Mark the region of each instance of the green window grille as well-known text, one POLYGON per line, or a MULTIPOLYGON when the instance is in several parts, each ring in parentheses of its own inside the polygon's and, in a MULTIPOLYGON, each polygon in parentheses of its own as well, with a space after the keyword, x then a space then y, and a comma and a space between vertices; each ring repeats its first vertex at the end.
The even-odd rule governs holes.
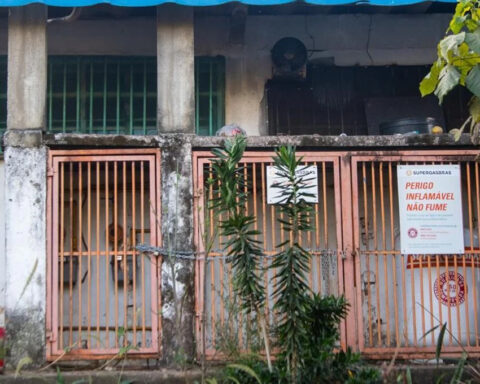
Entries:
POLYGON ((225 121, 225 57, 197 57, 195 60, 195 74, 196 130, 197 135, 214 135, 218 129, 224 125, 225 121))
MULTIPOLYGON (((48 64, 47 112, 47 131, 55 133, 135 134, 156 134, 157 82, 156 59, 151 57, 124 58, 120 57, 60 56, 50 56, 48 64)), ((216 131, 224 125, 225 117, 225 57, 196 57, 195 65, 196 132, 200 135, 214 135, 216 131)), ((0 136, 5 131, 7 115, 7 56, 0 56, 0 136)))
POLYGON ((156 60, 151 57, 137 57, 133 58, 76 56, 75 57, 51 56, 48 63, 47 110, 47 131, 57 133, 71 133, 118 134, 156 134, 157 81, 156 60))

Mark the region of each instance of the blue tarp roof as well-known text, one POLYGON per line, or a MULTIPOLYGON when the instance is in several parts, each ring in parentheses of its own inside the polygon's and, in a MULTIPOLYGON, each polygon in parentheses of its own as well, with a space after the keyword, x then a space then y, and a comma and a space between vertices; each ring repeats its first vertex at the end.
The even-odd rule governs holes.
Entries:
MULTIPOLYGON (((189 6, 213 6, 230 2, 233 0, 139 0, 32 0, 0 0, 0 6, 20 6, 32 3, 42 3, 50 6, 71 7, 91 6, 97 4, 110 4, 116 6, 141 7, 158 5, 166 3, 174 3, 189 6)), ((316 5, 324 5, 328 6, 354 4, 359 5, 392 6, 404 6, 424 2, 424 0, 364 0, 360 1, 344 0, 302 0, 301 3, 316 5)), ((277 5, 298 2, 298 0, 241 0, 242 4, 262 6, 267 5, 277 5)), ((434 2, 455 3, 457 0, 434 0, 434 2)))

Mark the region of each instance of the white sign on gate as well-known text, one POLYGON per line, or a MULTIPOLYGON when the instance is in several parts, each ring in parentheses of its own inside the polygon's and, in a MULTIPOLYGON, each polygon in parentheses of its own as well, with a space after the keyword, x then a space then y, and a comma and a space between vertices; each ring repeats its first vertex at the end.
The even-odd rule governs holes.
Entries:
POLYGON ((463 227, 460 176, 460 165, 399 165, 397 168, 401 250, 402 254, 460 254, 464 253, 463 227))
MULTIPOLYGON (((308 203, 318 203, 318 185, 317 166, 299 166, 296 170, 296 176, 299 180, 302 177, 304 181, 304 186, 301 190, 301 192, 311 194, 310 196, 305 196, 301 199, 308 203)), ((278 173, 280 172, 278 168, 274 166, 267 166, 267 204, 277 204, 282 202, 286 197, 281 196, 281 189, 273 186, 281 184, 287 185, 289 180, 285 177, 283 177, 278 173)))

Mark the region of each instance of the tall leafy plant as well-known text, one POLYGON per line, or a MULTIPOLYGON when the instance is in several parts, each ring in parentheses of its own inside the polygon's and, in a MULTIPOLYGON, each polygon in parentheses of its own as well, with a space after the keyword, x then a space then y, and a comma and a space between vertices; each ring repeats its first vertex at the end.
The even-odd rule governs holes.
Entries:
POLYGON ((270 267, 277 270, 277 282, 274 292, 275 303, 274 307, 281 315, 276 328, 279 345, 281 345, 282 356, 285 361, 287 372, 291 382, 298 382, 299 370, 303 366, 302 349, 309 337, 306 326, 309 319, 308 313, 310 300, 310 289, 305 280, 306 274, 309 270, 309 261, 312 255, 299 244, 299 237, 301 233, 313 230, 309 218, 313 208, 306 200, 311 194, 305 192, 305 185, 311 179, 304 177, 299 177, 297 171, 302 168, 302 157, 297 158, 295 148, 289 147, 279 147, 273 160, 277 176, 284 181, 273 185, 273 187, 279 189, 280 196, 279 209, 282 214, 279 221, 286 240, 277 246, 280 250, 270 267))
POLYGON ((232 257, 231 261, 233 269, 233 286, 235 292, 241 300, 241 309, 247 314, 252 313, 256 316, 261 327, 269 369, 271 369, 270 349, 266 321, 264 316, 265 292, 261 276, 257 273, 261 265, 262 249, 259 242, 256 238, 261 233, 253 227, 257 217, 246 213, 246 202, 248 197, 245 192, 244 175, 244 168, 238 165, 246 148, 246 140, 244 136, 238 135, 226 141, 223 149, 215 149, 211 151, 216 157, 212 160, 213 176, 212 182, 217 186, 216 198, 212 200, 211 209, 215 209, 218 214, 223 213, 225 218, 220 220, 219 225, 221 234, 228 239, 222 246, 228 255, 232 257))
POLYGON ((445 36, 438 44, 437 53, 438 57, 431 67, 430 71, 420 83, 420 91, 423 96, 434 93, 438 97, 440 104, 449 92, 458 85, 466 87, 473 95, 469 103, 470 116, 460 128, 453 131, 457 139, 468 125, 474 137, 478 136, 478 124, 480 120, 480 2, 476 0, 459 0, 445 36))

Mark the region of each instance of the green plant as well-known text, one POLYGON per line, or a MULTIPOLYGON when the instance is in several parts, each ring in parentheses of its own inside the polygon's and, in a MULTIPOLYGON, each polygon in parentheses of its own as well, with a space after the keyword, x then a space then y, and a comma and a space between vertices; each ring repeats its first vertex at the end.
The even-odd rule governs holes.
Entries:
POLYGON ((441 105, 444 98, 452 89, 458 85, 466 87, 473 95, 469 103, 470 116, 460 128, 452 130, 457 140, 468 124, 473 137, 478 137, 478 124, 480 119, 480 2, 473 0, 459 0, 445 36, 438 44, 437 53, 438 57, 431 67, 430 71, 420 83, 420 91, 423 96, 433 93, 437 96, 441 105))
POLYGON ((259 241, 254 238, 260 234, 258 230, 254 229, 255 217, 246 213, 245 204, 247 200, 243 174, 243 168, 238 166, 246 147, 246 139, 240 134, 231 139, 226 141, 223 149, 215 149, 211 152, 216 156, 212 161, 212 165, 214 177, 213 182, 216 187, 216 198, 212 200, 210 208, 216 210, 218 214, 223 213, 227 216, 219 221, 220 233, 228 240, 221 247, 232 257, 230 261, 234 270, 233 277, 233 287, 235 294, 241 299, 240 307, 247 314, 255 314, 261 326, 269 368, 271 369, 270 351, 266 321, 263 315, 265 298, 261 277, 257 272, 261 264, 261 257, 263 253, 259 241))
POLYGON ((305 281, 305 277, 309 270, 309 261, 312 255, 299 244, 299 233, 313 230, 309 218, 312 211, 312 206, 304 200, 311 194, 306 193, 304 188, 309 179, 297 176, 297 170, 302 167, 302 158, 297 158, 294 147, 280 147, 276 152, 274 163, 277 175, 286 182, 276 184, 272 187, 280 190, 280 199, 279 210, 283 214, 279 222, 286 236, 286 240, 277 246, 281 250, 272 262, 271 267, 277 270, 277 284, 273 294, 277 300, 273 309, 286 316, 280 316, 276 329, 277 337, 282 349, 281 354, 286 363, 286 368, 292 382, 296 382, 299 368, 303 367, 302 354, 302 347, 310 336, 307 334, 305 326, 308 321, 309 294, 310 290, 305 281))

